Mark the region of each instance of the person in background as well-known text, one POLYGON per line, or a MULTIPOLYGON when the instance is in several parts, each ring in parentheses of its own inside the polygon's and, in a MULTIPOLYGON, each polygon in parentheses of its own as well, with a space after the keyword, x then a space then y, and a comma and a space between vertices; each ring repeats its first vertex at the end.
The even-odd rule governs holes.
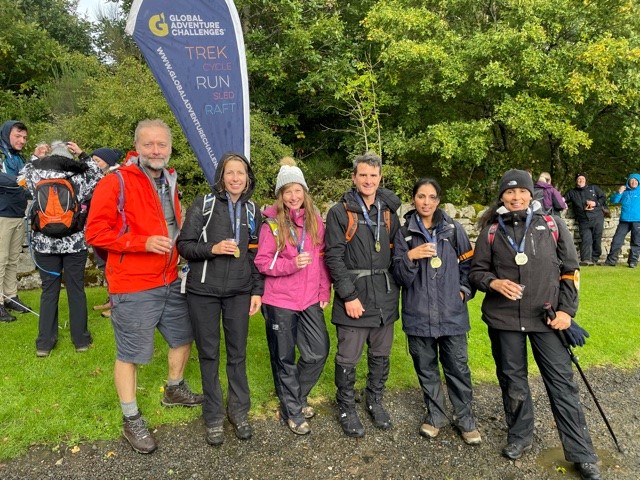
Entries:
POLYGON ((226 349, 226 371, 228 384, 226 413, 238 439, 247 441, 253 435, 248 416, 250 408, 250 394, 246 368, 246 357, 249 317, 259 311, 265 282, 254 264, 257 247, 257 227, 261 222, 260 212, 250 200, 256 184, 256 180, 248 160, 240 153, 227 153, 221 158, 217 168, 212 194, 198 197, 189 209, 177 243, 179 252, 190 263, 186 281, 187 300, 198 352, 204 396, 203 415, 206 430, 205 439, 208 444, 219 447, 224 441, 225 406, 219 377, 221 332, 220 327, 221 317, 226 349))
MULTIPOLYGON (((27 127, 21 122, 14 120, 8 120, 0 128, 0 279, 0 322, 11 322, 16 320, 15 316, 7 311, 12 310, 18 313, 27 313, 29 309, 18 296, 17 266, 22 247, 25 242, 25 231, 24 220, 28 202, 28 192, 17 183, 17 176, 24 166, 25 162, 22 152, 27 142, 28 134, 27 127)), ((41 150, 40 155, 47 150, 41 150)))
POLYGON ((604 193, 597 185, 587 184, 587 179, 584 173, 580 173, 576 175, 576 187, 568 191, 564 197, 566 201, 567 205, 571 205, 574 216, 579 228, 580 238, 580 265, 587 266, 592 266, 597 263, 602 253, 601 242, 604 226, 604 216, 603 207, 606 203, 606 199, 604 193))
POLYGON ((618 191, 611 195, 610 200, 612 204, 621 204, 621 211, 618 225, 612 241, 610 253, 608 255, 604 264, 608 266, 617 266, 618 257, 627 233, 631 232, 630 245, 630 251, 628 259, 628 264, 629 268, 636 268, 640 254, 640 190, 638 187, 640 180, 640 174, 636 173, 629 174, 626 185, 620 187, 618 191))
POLYGON ((601 478, 594 449, 580 402, 578 388, 573 379, 572 362, 558 334, 559 330, 573 333, 576 329, 583 330, 571 319, 576 315, 579 297, 579 271, 577 254, 571 233, 560 218, 545 219, 537 202, 532 204, 533 183, 529 175, 521 170, 508 170, 500 180, 498 201, 483 214, 480 220, 481 231, 477 238, 470 274, 471 285, 485 293, 482 305, 482 319, 487 325, 497 376, 501 389, 507 429, 507 443, 501 452, 507 459, 516 460, 532 448, 534 436, 534 421, 533 402, 528 381, 528 340, 545 386, 566 460, 574 464, 583 479, 597 480, 601 478), (556 313, 552 320, 544 307, 547 301, 556 313))
POLYGON ((165 407, 177 406, 194 407, 203 403, 203 396, 192 392, 184 379, 184 371, 190 356, 193 337, 185 295, 181 294, 178 273, 178 254, 175 244, 181 222, 181 211, 179 202, 176 171, 168 168, 172 147, 172 132, 164 121, 155 119, 140 121, 135 132, 134 140, 137 156, 131 157, 127 165, 120 167, 124 188, 124 193, 117 175, 107 175, 99 183, 94 192, 86 229, 86 236, 89 243, 108 252, 106 270, 111 303, 111 319, 115 336, 116 358, 114 369, 114 380, 123 416, 123 434, 134 450, 145 455, 156 450, 157 445, 137 404, 137 366, 149 363, 153 357, 155 329, 157 328, 169 346, 168 357, 168 375, 161 403, 165 407), (124 212, 118 212, 118 198, 122 194, 124 198, 124 212))
POLYGON ((474 291, 471 287, 468 278, 473 250, 464 228, 439 208, 441 188, 437 181, 424 177, 414 185, 412 198, 415 208, 405 215, 406 222, 396 235, 394 241, 393 274, 402 289, 402 317, 403 329, 407 335, 409 349, 423 394, 427 411, 419 431, 425 438, 435 438, 443 427, 451 422, 446 412, 439 367, 439 359, 443 370, 449 397, 454 410, 453 422, 459 431, 464 442, 470 445, 478 445, 482 441, 472 409, 473 398, 471 376, 468 364, 467 334, 470 329, 467 301, 473 296, 474 291))
POLYGON ((366 408, 376 428, 389 429, 393 426, 383 402, 384 391, 390 368, 389 358, 393 341, 394 323, 398 318, 399 289, 391 273, 393 239, 400 226, 396 212, 401 204, 400 199, 390 191, 379 187, 382 176, 382 160, 376 153, 367 153, 354 158, 352 180, 354 187, 343 195, 340 201, 329 210, 326 223, 326 262, 333 280, 334 294, 332 321, 336 328, 338 342, 335 363, 336 400, 339 408, 339 422, 346 436, 361 437, 366 433, 357 413, 355 396, 356 368, 366 343, 368 348, 367 353, 368 373, 365 397, 366 408))
POLYGON ((117 149, 103 147, 95 150, 91 152, 91 158, 94 160, 105 175, 117 167, 118 163, 123 156, 123 152, 121 150, 117 149))
MULTIPOLYGON (((88 252, 88 248, 81 225, 60 238, 48 235, 44 232, 35 229, 31 242, 34 254, 34 261, 38 269, 42 283, 42 290, 36 347, 36 356, 47 357, 58 341, 58 309, 60 291, 63 277, 69 305, 70 333, 77 352, 86 352, 93 341, 87 326, 88 317, 86 295, 84 288, 85 269, 88 252)), ((51 149, 48 156, 27 163, 21 173, 36 204, 40 202, 36 189, 42 180, 57 179, 65 179, 73 185, 79 205, 89 198, 102 175, 96 164, 73 142, 58 142, 51 142, 51 149), (74 155, 78 155, 80 161, 74 161, 74 155)))
MULTIPOLYGON (((105 175, 118 168, 118 163, 123 156, 123 152, 117 149, 101 147, 91 152, 91 157, 105 175)), ((97 311, 101 311, 101 317, 110 318, 111 314, 109 297, 103 304, 95 305, 92 308, 97 311)), ((97 254, 94 250, 94 260, 96 267, 104 273, 106 262, 106 251, 102 254, 97 254)), ((90 199, 85 206, 90 207, 90 199)))
POLYGON ((307 397, 322 373, 329 351, 329 340, 323 310, 330 302, 330 278, 324 259, 324 226, 322 218, 316 210, 303 174, 292 158, 285 156, 278 174, 275 187, 276 203, 263 211, 266 221, 261 227, 258 253, 255 260, 256 267, 265 277, 265 290, 262 300, 262 312, 266 322, 266 332, 276 392, 280 401, 280 416, 292 432, 301 435, 310 433, 311 429, 307 420, 315 415, 313 408, 307 404, 307 397), (296 345, 300 354, 296 362, 296 345))
POLYGON ((551 183, 551 175, 547 172, 542 172, 534 186, 534 199, 540 202, 545 212, 550 215, 560 215, 563 211, 567 209, 567 205, 561 194, 551 183))

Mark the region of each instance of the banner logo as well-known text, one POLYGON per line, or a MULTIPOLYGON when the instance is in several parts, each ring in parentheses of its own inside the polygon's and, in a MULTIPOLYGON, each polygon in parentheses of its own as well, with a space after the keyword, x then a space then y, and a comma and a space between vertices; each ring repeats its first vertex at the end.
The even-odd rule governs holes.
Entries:
POLYGON ((169 27, 165 20, 164 12, 160 14, 158 15, 153 15, 149 20, 149 28, 152 33, 157 36, 162 37, 169 35, 169 27))

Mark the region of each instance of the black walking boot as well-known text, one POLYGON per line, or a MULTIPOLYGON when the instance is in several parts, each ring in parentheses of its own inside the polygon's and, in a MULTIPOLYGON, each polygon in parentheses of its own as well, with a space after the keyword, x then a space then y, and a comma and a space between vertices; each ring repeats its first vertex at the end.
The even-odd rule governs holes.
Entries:
POLYGON ((389 357, 377 357, 369 355, 368 358, 368 366, 369 370, 366 391, 366 404, 367 410, 371 416, 375 427, 386 430, 392 428, 392 423, 389 415, 382 403, 385 383, 388 377, 390 365, 389 357))
POLYGON ((16 317, 12 315, 7 311, 3 305, 0 305, 0 322, 6 322, 6 323, 15 321, 16 317))
POLYGON ((356 371, 355 367, 344 367, 336 363, 335 366, 335 383, 337 388, 336 399, 339 409, 339 421, 345 435, 352 437, 361 437, 365 435, 365 430, 358 416, 355 406, 355 393, 354 388, 356 377, 356 371))

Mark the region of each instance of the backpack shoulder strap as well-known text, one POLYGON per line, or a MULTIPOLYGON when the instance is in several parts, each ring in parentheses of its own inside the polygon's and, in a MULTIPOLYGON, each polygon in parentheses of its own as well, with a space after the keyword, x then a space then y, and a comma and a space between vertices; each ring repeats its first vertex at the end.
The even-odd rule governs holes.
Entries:
POLYGON ((494 241, 496 232, 498 228, 498 223, 496 222, 490 226, 488 233, 489 243, 490 246, 492 246, 493 242, 494 241))
POLYGON ((249 233, 249 239, 248 248, 251 250, 257 250, 258 246, 257 228, 255 219, 256 209, 255 204, 250 200, 245 203, 245 207, 247 215, 247 221, 249 233))
POLYGON ((274 237, 277 237, 278 233, 278 226, 276 218, 266 217, 264 221, 269 227, 274 237))
POLYGON ((344 207, 348 218, 347 228, 345 232, 346 241, 349 242, 351 241, 357 230, 358 226, 358 221, 357 214, 347 209, 346 201, 342 203, 344 207))
POLYGON ((124 179, 122 174, 119 170, 115 170, 114 173, 118 179, 119 183, 119 189, 117 201, 117 210, 122 220, 122 226, 118 236, 120 236, 126 232, 127 228, 126 214, 124 209, 125 201, 125 188, 124 179))
POLYGON ((216 201, 216 196, 212 193, 207 193, 203 198, 203 206, 202 211, 204 222, 201 233, 200 238, 201 239, 206 242, 207 238, 206 230, 210 222, 216 201))
POLYGON ((250 236, 255 236, 257 228, 256 227, 255 216, 256 208, 254 202, 250 200, 245 203, 245 207, 247 215, 247 223, 249 228, 249 232, 250 236))
POLYGON ((557 244, 558 240, 558 236, 559 236, 557 224, 551 215, 545 215, 543 216, 551 232, 555 242, 557 244))

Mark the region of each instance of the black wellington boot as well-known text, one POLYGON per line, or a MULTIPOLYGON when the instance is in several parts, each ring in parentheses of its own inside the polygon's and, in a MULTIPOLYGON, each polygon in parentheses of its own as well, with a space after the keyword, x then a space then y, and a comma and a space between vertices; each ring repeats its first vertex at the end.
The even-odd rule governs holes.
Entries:
POLYGON ((355 367, 344 367, 336 363, 335 366, 335 383, 337 388, 336 399, 339 409, 339 421, 345 435, 352 437, 364 437, 365 431, 356 411, 355 404, 355 393, 354 389, 356 377, 356 371, 355 367))
POLYGON ((389 357, 377 357, 369 355, 368 358, 368 366, 369 370, 366 391, 366 404, 367 410, 371 416, 375 427, 386 430, 392 428, 392 423, 389 415, 382 403, 385 384, 389 374, 390 364, 389 357))

